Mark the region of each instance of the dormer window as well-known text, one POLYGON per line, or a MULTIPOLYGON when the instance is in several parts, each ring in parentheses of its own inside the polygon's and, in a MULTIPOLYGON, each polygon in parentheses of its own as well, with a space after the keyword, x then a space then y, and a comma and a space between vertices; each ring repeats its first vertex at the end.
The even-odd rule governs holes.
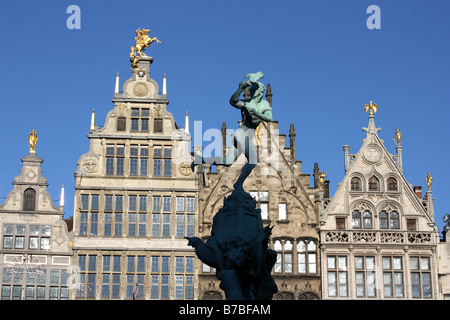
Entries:
POLYGON ((23 210, 26 211, 35 211, 36 207, 36 192, 34 189, 30 188, 29 188, 24 191, 23 199, 23 210))
POLYGON ((398 189, 397 180, 394 178, 392 177, 387 180, 387 185, 388 191, 398 191, 398 189))
POLYGON ((379 179, 376 177, 374 176, 369 179, 369 191, 380 191, 380 186, 379 179))
POLYGON ((351 180, 351 191, 362 191, 361 179, 357 177, 353 177, 351 180))

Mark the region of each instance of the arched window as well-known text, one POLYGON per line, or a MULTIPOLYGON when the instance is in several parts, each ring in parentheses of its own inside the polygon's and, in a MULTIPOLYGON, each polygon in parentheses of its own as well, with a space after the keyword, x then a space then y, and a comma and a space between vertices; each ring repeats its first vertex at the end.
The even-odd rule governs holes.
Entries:
POLYGON ((361 179, 357 177, 353 177, 351 180, 351 191, 362 191, 362 188, 361 179))
POLYGON ((358 229, 362 228, 361 227, 361 213, 357 210, 355 210, 352 214, 352 224, 353 228, 358 229))
POLYGON ((371 212, 366 210, 363 214, 363 227, 364 229, 368 229, 372 228, 372 216, 371 212))
POLYGON ((377 177, 373 176, 369 179, 369 191, 380 191, 380 187, 379 180, 377 177))
POLYGON ((275 265, 275 273, 292 273, 293 267, 293 262, 292 255, 293 245, 290 240, 286 240, 283 242, 280 240, 276 240, 274 243, 274 250, 277 251, 277 257, 275 265))
POLYGON ((398 229, 400 228, 400 224, 399 213, 398 209, 395 205, 391 204, 387 204, 382 207, 379 215, 380 223, 380 229, 398 229))
POLYGON ((387 183, 387 187, 388 191, 398 191, 398 189, 397 180, 395 178, 391 177, 392 178, 388 178, 387 183))
POLYGON ((26 211, 35 211, 36 203, 36 192, 34 189, 30 188, 29 188, 25 190, 23 196, 23 210, 26 211))
POLYGON ((298 265, 298 272, 301 274, 317 274, 317 247, 316 243, 312 240, 300 240, 297 245, 298 265))
POLYGON ((386 210, 384 210, 380 212, 380 229, 399 229, 399 215, 397 211, 386 212, 386 210))

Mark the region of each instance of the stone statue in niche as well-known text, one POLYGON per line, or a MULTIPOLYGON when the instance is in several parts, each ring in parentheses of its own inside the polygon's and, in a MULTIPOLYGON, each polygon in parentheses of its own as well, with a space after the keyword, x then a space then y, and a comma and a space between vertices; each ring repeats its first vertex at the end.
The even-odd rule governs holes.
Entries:
POLYGON ((256 208, 256 200, 248 193, 244 191, 243 184, 245 180, 257 164, 256 148, 253 142, 255 131, 263 121, 272 121, 272 114, 270 105, 266 100, 262 100, 265 88, 263 84, 259 81, 263 76, 262 72, 245 75, 249 80, 240 82, 238 90, 233 94, 230 100, 231 105, 241 110, 242 120, 242 126, 235 132, 233 145, 225 157, 212 157, 206 158, 196 155, 191 167, 194 171, 196 165, 203 163, 230 166, 243 152, 248 161, 244 166, 231 194, 225 198, 223 207, 214 215, 211 236, 204 242, 197 237, 187 237, 189 245, 193 247, 199 259, 204 263, 216 269, 216 277, 221 280, 220 288, 225 291, 227 300, 264 300, 271 299, 278 289, 271 275, 271 271, 276 261, 277 252, 268 248, 268 240, 272 232, 272 226, 263 227, 260 209, 256 208), (246 87, 250 88, 250 99, 239 100, 240 95, 246 87))

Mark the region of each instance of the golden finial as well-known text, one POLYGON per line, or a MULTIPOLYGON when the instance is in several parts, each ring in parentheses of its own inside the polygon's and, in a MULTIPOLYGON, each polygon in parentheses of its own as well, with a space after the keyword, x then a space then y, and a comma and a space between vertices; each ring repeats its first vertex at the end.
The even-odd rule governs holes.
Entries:
POLYGON ((368 110, 369 111, 369 115, 372 116, 373 116, 373 111, 377 112, 377 104, 372 102, 371 100, 369 104, 365 104, 364 109, 365 107, 365 114, 368 110))
POLYGON ((37 130, 32 130, 29 134, 28 138, 29 142, 30 152, 34 152, 35 153, 36 146, 38 138, 37 137, 37 130))
POLYGON ((394 141, 396 141, 397 145, 400 145, 402 134, 399 130, 400 129, 396 129, 396 131, 394 135, 394 141))
POLYGON ((432 179, 431 175, 429 171, 427 174, 426 180, 425 178, 425 182, 427 182, 428 190, 429 191, 431 191, 431 186, 433 178, 432 179))

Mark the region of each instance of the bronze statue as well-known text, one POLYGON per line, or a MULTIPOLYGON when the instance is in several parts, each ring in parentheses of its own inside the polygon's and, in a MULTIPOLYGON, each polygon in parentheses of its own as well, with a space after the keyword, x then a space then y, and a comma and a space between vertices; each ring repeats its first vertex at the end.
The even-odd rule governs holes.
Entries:
MULTIPOLYGON (((235 131, 233 143, 226 156, 207 157, 203 157, 196 155, 191 167, 193 171, 197 164, 204 163, 227 166, 231 166, 243 152, 248 161, 244 166, 238 179, 234 185, 234 188, 243 190, 243 182, 256 166, 257 162, 257 152, 253 140, 258 127, 263 121, 272 122, 272 113, 270 104, 263 99, 265 88, 264 84, 258 81, 265 75, 260 72, 248 74, 244 77, 249 81, 241 81, 238 88, 230 99, 230 104, 241 111, 242 121, 242 126, 235 131), (241 94, 248 87, 251 95, 249 99, 239 99, 241 94)), ((259 143, 259 137, 257 137, 257 143, 259 143)))

